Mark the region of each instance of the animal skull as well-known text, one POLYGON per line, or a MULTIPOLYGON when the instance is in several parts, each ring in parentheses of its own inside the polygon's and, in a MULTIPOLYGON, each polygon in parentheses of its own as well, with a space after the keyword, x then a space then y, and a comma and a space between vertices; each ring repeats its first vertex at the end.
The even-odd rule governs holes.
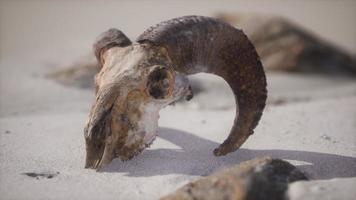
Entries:
POLYGON ((129 160, 150 145, 155 138, 158 126, 159 110, 170 104, 183 98, 189 100, 193 95, 186 75, 202 72, 213 73, 223 77, 231 86, 238 104, 237 111, 237 117, 228 139, 214 151, 215 156, 224 155, 239 148, 249 135, 251 135, 261 116, 265 105, 266 97, 266 82, 264 72, 255 49, 244 34, 239 30, 217 20, 211 18, 195 16, 187 16, 163 22, 149 29, 138 38, 137 42, 133 43, 120 31, 116 29, 111 29, 101 35, 94 45, 94 50, 101 69, 95 78, 96 88, 96 100, 91 109, 88 122, 85 128, 86 149, 87 153, 85 167, 98 169, 108 164, 117 156, 122 160, 129 160))

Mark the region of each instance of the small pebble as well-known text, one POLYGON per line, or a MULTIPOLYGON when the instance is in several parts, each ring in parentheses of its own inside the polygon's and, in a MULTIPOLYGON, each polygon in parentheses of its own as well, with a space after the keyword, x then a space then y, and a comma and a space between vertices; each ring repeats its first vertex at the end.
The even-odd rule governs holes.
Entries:
POLYGON ((45 178, 50 179, 58 175, 60 173, 58 172, 48 172, 40 173, 32 172, 28 172, 26 173, 22 173, 22 175, 24 175, 34 178, 38 180, 41 178, 45 178))
POLYGON ((329 141, 332 139, 330 137, 324 134, 325 135, 319 136, 322 138, 329 141))

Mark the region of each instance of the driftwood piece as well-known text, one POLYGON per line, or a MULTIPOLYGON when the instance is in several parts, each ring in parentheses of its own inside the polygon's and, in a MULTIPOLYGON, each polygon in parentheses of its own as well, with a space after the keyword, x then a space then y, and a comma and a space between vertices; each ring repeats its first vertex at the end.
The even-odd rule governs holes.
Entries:
POLYGON ((356 61, 355 57, 338 47, 320 38, 311 32, 285 18, 275 16, 252 14, 229 14, 221 13, 216 16, 224 21, 241 29, 247 34, 255 46, 258 53, 266 70, 271 70, 294 71, 303 72, 322 73, 336 75, 344 74, 351 75, 356 75, 356 61))
POLYGON ((273 159, 269 157, 261 157, 244 162, 231 168, 225 169, 209 176, 187 184, 173 193, 165 197, 161 198, 161 200, 240 200, 271 200, 281 200, 285 198, 285 194, 288 188, 288 184, 296 181, 309 179, 304 174, 288 162, 278 159, 273 159))

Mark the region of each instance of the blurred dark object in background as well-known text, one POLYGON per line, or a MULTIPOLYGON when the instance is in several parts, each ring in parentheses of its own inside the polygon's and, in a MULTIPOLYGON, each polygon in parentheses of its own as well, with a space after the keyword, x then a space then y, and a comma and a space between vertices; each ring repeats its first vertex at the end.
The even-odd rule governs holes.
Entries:
POLYGON ((335 75, 341 75, 352 76, 356 75, 356 58, 345 51, 322 39, 300 26, 295 24, 287 19, 283 17, 267 15, 251 14, 236 14, 218 13, 216 17, 244 31, 248 36, 255 46, 264 66, 265 70, 291 71, 335 75))
MULTIPOLYGON (((356 76, 356 59, 345 51, 333 45, 283 17, 270 16, 255 14, 234 14, 218 13, 216 17, 244 31, 248 36, 255 46, 264 66, 267 71, 279 71, 320 74, 334 76, 356 76)), ((93 52, 85 57, 80 58, 71 65, 48 75, 48 77, 53 78, 61 84, 83 88, 94 88, 94 83, 93 79, 98 70, 93 52)))
POLYGON ((48 78, 52 78, 54 79, 61 84, 65 85, 66 86, 72 86, 85 89, 86 88, 94 88, 94 76, 98 73, 99 69, 96 59, 93 53, 87 55, 82 57, 75 61, 69 66, 64 67, 64 68, 48 74, 47 75, 48 78))

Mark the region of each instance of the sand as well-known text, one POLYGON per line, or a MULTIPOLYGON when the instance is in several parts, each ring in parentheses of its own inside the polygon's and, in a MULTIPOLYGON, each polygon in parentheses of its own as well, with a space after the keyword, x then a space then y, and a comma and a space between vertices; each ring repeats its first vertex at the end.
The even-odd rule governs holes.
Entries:
POLYGON ((319 181, 315 181, 307 182, 303 181, 294 183, 289 187, 288 195, 291 200, 317 200, 321 199, 325 200, 344 199, 354 199, 355 196, 354 187, 356 184, 356 179, 352 178, 345 178, 341 179, 334 179, 326 181, 325 180, 319 181))
MULTIPOLYGON (((356 79, 351 79, 313 75, 282 73, 267 73, 269 95, 267 107, 254 135, 250 137, 240 150, 224 157, 214 157, 212 152, 226 137, 232 125, 235 109, 231 92, 226 83, 217 77, 202 74, 192 78, 201 84, 201 91, 191 102, 169 107, 161 111, 159 136, 151 147, 131 161, 123 162, 116 159, 101 173, 84 168, 84 159, 85 155, 83 129, 94 96, 93 91, 63 86, 45 77, 47 73, 73 62, 77 58, 87 53, 95 36, 109 26, 124 27, 126 33, 133 38, 147 26, 164 18, 182 15, 194 12, 194 7, 198 10, 195 14, 210 14, 217 10, 230 7, 226 3, 215 8, 216 3, 206 3, 204 9, 196 5, 192 8, 182 5, 166 5, 167 10, 157 15, 151 15, 137 24, 133 23, 136 18, 128 13, 136 14, 146 7, 150 13, 162 2, 151 3, 140 9, 126 9, 139 3, 108 4, 90 3, 39 3, 1 2, 0 69, 0 187, 1 199, 156 199, 171 192, 188 182, 223 168, 260 156, 267 155, 288 160, 302 169, 313 179, 323 181, 338 178, 337 185, 355 185, 356 173, 356 79), (125 21, 122 16, 129 16, 130 21, 125 21)), ((336 38, 331 35, 331 40, 344 47, 356 52, 350 37, 336 38)), ((316 22, 309 22, 293 11, 289 16, 311 26, 316 22)), ((268 7, 273 12, 279 12, 284 6, 268 7)), ((252 8, 251 4, 245 3, 242 8, 252 8)), ((303 9, 305 5, 296 4, 296 9, 303 9)), ((344 15, 351 15, 345 6, 340 6, 346 9, 344 15)), ((354 191, 348 190, 348 194, 356 195, 354 191)), ((306 10, 307 17, 313 12, 306 10)), ((319 30, 328 29, 320 25, 319 30)), ((350 33, 355 33, 355 29, 350 29, 350 33)), ((294 186, 302 190, 304 186, 294 186)), ((327 190, 332 194, 337 190, 327 190)), ((349 20, 349 25, 356 21, 349 20)))

